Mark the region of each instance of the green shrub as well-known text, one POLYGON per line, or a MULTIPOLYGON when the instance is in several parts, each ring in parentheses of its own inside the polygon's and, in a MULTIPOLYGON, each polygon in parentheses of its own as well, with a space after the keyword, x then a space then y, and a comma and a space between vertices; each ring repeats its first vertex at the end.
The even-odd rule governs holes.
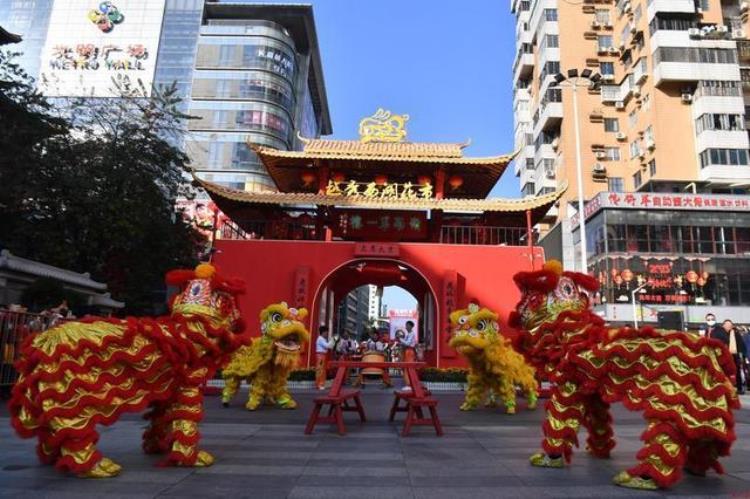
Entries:
POLYGON ((467 378, 467 370, 458 368, 449 368, 445 369, 433 368, 424 368, 419 370, 419 376, 421 381, 426 382, 448 382, 465 383, 467 378))
POLYGON ((315 369, 300 369, 298 370, 291 371, 288 377, 288 381, 313 381, 315 378, 315 369))

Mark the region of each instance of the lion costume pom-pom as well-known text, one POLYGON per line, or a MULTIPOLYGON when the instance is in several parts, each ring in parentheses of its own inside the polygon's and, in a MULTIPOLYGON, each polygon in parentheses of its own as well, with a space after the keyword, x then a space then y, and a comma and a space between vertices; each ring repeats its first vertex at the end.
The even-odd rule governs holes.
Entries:
POLYGON ((222 277, 212 265, 202 264, 194 270, 174 270, 167 273, 166 282, 181 289, 170 302, 171 316, 156 318, 129 318, 125 320, 94 318, 62 324, 30 338, 23 347, 21 359, 16 366, 20 376, 13 390, 10 403, 11 421, 19 436, 38 438, 37 452, 41 461, 86 477, 109 477, 120 473, 120 466, 97 451, 97 424, 111 425, 124 413, 151 409, 146 415, 149 424, 143 436, 144 452, 164 454, 166 464, 185 466, 208 466, 214 461, 212 455, 198 449, 199 436, 197 426, 202 417, 202 386, 239 346, 249 343, 249 337, 235 333, 241 331, 237 299, 244 289, 242 281, 222 277))
POLYGON ((734 363, 726 347, 717 341, 681 332, 658 332, 648 326, 638 330, 630 328, 608 329, 601 318, 590 310, 588 295, 598 289, 598 283, 592 276, 563 271, 559 262, 549 262, 540 271, 519 273, 513 278, 523 294, 509 323, 519 329, 518 347, 525 356, 553 385, 543 430, 542 452, 531 456, 531 465, 560 468, 570 459, 580 425, 588 429, 587 449, 594 457, 607 458, 615 445, 609 406, 612 402, 621 402, 631 410, 644 411, 649 422, 641 438, 645 444, 637 455, 638 464, 614 477, 615 484, 630 488, 651 489, 670 486, 680 479, 683 467, 701 476, 710 468, 722 472, 718 457, 727 455, 735 438, 732 409, 740 406, 729 376, 734 372, 734 363))

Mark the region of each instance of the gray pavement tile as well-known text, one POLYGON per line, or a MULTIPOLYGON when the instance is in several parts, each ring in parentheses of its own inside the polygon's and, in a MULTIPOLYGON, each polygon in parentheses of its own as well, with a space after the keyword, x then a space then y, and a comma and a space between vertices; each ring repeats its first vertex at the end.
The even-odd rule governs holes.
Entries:
POLYGON ((302 465, 281 465, 231 464, 219 463, 207 468, 196 469, 195 474, 218 475, 268 475, 280 477, 295 477, 301 474, 304 468, 302 465))
POLYGON ((369 487, 365 486, 361 487, 355 486, 336 487, 320 486, 295 486, 292 490, 289 496, 290 499, 325 499, 329 498, 336 499, 348 498, 365 499, 402 499, 414 497, 410 486, 373 486, 369 487))
POLYGON ((381 487, 385 484, 390 487, 408 487, 412 485, 408 476, 376 475, 378 474, 366 475, 360 475, 353 472, 348 475, 304 475, 299 478, 296 483, 297 487, 310 486, 326 486, 332 489, 351 486, 346 484, 356 484, 357 487, 381 487))
POLYGON ((502 488, 494 486, 452 487, 441 486, 431 487, 420 486, 412 488, 415 499, 487 499, 510 498, 524 498, 535 497, 529 495, 527 489, 522 487, 515 487, 511 486, 502 488))
POLYGON ((463 475, 447 476, 443 475, 427 476, 416 476, 410 473, 410 478, 412 486, 416 488, 421 487, 432 487, 461 488, 471 489, 478 487, 492 487, 501 492, 504 488, 517 488, 524 485, 520 479, 510 476, 494 475, 472 476, 463 475))
POLYGON ((335 466, 329 466, 326 461, 325 465, 317 466, 307 466, 303 471, 302 476, 321 476, 338 477, 338 484, 342 483, 341 477, 348 477, 342 482, 347 483, 357 483, 356 477, 408 477, 408 473, 405 467, 401 466, 349 466, 345 465, 335 466))

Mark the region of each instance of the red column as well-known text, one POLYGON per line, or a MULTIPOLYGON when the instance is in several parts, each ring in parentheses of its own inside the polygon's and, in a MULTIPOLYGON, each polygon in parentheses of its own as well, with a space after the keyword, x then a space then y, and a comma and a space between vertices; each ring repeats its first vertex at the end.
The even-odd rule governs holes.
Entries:
POLYGON ((435 176, 435 199, 443 199, 444 195, 445 181, 445 170, 441 167, 436 171, 435 176))
POLYGON ((533 249, 532 231, 531 216, 531 210, 526 209, 526 213, 527 231, 526 237, 527 235, 527 241, 529 257, 531 266, 531 270, 533 271, 535 267, 535 263, 533 249))
POLYGON ((329 180, 329 170, 328 166, 324 166, 319 168, 318 194, 325 194, 326 190, 329 180))

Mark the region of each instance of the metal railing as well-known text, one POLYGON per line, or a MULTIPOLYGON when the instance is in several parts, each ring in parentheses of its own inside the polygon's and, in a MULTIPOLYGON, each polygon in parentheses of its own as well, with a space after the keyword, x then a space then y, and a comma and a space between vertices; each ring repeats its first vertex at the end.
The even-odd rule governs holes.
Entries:
POLYGON ((21 347, 26 338, 34 334, 45 330, 59 322, 56 316, 12 311, 5 309, 0 309, 0 388, 10 387, 14 384, 18 376, 13 364, 19 359, 21 347))
POLYGON ((254 240, 258 239, 285 240, 317 240, 314 225, 292 221, 243 220, 238 224, 228 219, 222 226, 219 232, 219 238, 226 240, 254 240))
POLYGON ((528 244, 527 237, 527 232, 525 228, 513 227, 479 226, 443 226, 440 235, 440 243, 449 244, 484 245, 494 245, 523 246, 528 244))

